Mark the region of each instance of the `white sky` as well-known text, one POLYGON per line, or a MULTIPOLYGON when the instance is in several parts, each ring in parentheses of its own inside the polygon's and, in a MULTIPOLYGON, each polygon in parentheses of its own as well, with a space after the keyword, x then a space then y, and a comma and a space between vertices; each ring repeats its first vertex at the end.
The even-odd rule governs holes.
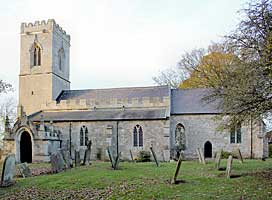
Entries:
POLYGON ((244 4, 244 0, 116 0, 46 0, 42 1, 34 0, 0 0, 0 47, 1 63, 0 78, 12 83, 18 89, 20 41, 20 23, 53 18, 71 35, 70 66, 72 89, 97 88, 131 86, 145 86, 154 85, 152 78, 161 70, 171 66, 175 66, 179 59, 181 54, 194 48, 205 47, 212 41, 219 41, 220 37, 232 31, 239 20, 237 12, 244 4))

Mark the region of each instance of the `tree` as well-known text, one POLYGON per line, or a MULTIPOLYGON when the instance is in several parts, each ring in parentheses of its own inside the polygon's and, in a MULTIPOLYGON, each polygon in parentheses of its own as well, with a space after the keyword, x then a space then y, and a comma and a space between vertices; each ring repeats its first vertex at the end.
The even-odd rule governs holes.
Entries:
POLYGON ((7 93, 7 92, 12 90, 12 85, 8 83, 7 83, 0 79, 0 94, 3 93, 7 93))
POLYGON ((171 67, 173 68, 169 68, 163 71, 160 71, 158 76, 154 77, 153 78, 154 82, 159 85, 167 85, 171 87, 172 88, 178 88, 180 84, 185 78, 186 77, 184 73, 180 68, 176 67, 171 67))

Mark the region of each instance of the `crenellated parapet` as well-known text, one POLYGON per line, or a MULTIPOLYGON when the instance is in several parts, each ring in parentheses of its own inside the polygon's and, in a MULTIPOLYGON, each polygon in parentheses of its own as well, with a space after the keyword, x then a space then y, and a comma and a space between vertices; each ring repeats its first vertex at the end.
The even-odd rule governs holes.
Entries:
POLYGON ((36 21, 33 23, 22 23, 21 26, 21 34, 31 34, 39 32, 39 33, 41 32, 45 33, 54 31, 55 33, 59 34, 68 42, 70 42, 70 35, 67 34, 65 30, 61 29, 63 28, 57 24, 54 19, 49 19, 46 21, 44 20, 40 21, 36 21))
POLYGON ((162 98, 157 97, 153 97, 131 98, 132 99, 124 98, 101 99, 98 100, 96 99, 89 99, 67 100, 63 100, 58 103, 56 101, 52 101, 46 104, 43 104, 41 108, 43 110, 83 110, 104 109, 113 109, 117 108, 130 109, 137 108, 141 109, 141 108, 145 109, 154 108, 162 108, 164 107, 169 108, 170 106, 170 100, 169 96, 166 96, 162 98))

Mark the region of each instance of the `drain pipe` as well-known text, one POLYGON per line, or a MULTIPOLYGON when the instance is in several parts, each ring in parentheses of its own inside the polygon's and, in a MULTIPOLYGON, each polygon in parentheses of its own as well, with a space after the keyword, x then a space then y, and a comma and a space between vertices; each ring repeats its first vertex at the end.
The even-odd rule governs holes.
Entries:
POLYGON ((251 146, 250 152, 251 150, 250 154, 250 158, 253 159, 253 127, 252 116, 250 116, 250 127, 251 141, 250 148, 251 146))

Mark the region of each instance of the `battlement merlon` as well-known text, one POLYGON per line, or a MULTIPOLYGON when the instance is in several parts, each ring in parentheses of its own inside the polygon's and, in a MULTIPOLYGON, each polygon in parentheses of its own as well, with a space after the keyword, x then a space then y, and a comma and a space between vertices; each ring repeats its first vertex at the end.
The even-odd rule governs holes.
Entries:
POLYGON ((62 35, 63 38, 69 43, 70 43, 70 35, 67 34, 65 30, 64 30, 56 23, 54 19, 48 19, 47 22, 45 20, 39 21, 35 21, 35 23, 21 23, 21 34, 29 34, 37 32, 44 32, 42 33, 51 32, 55 32, 58 34, 62 35))

